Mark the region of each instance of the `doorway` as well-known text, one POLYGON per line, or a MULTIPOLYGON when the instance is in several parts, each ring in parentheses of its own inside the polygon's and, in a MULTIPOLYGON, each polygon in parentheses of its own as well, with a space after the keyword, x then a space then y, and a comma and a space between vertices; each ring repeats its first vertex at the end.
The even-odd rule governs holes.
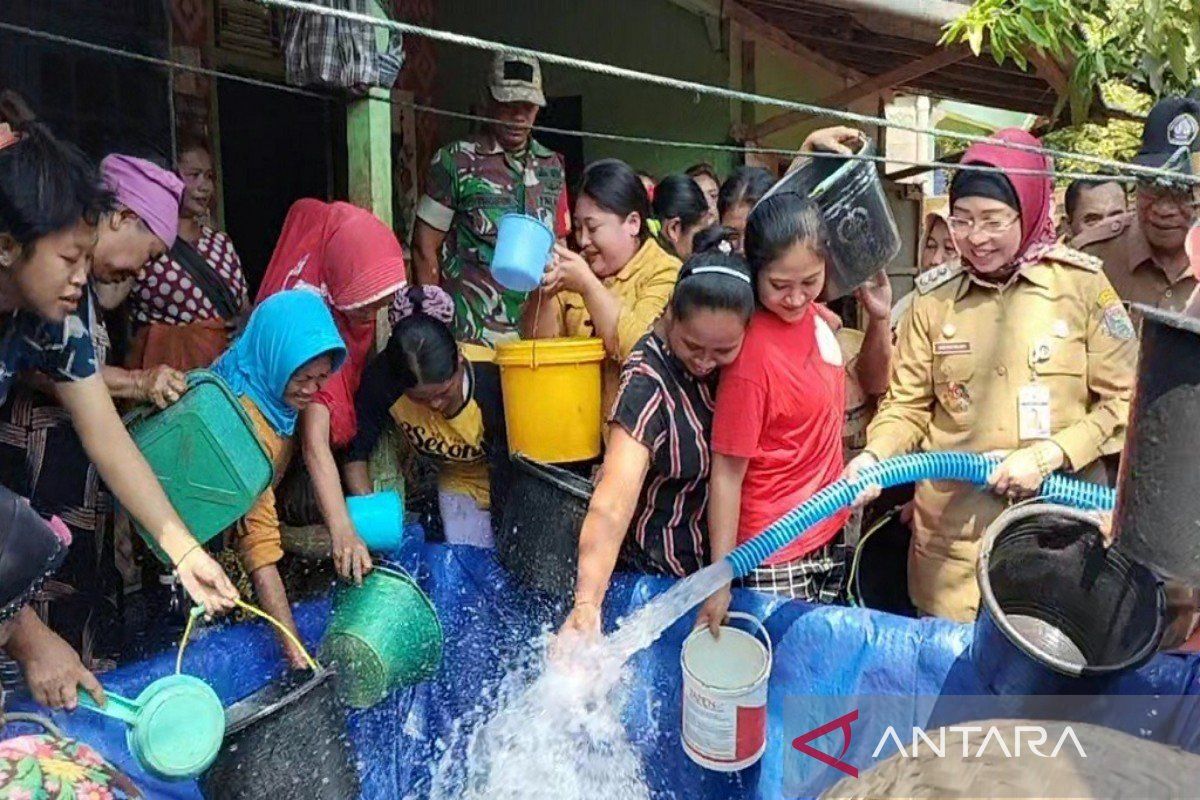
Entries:
POLYGON ((252 298, 256 295, 288 209, 298 198, 313 197, 326 200, 346 197, 345 109, 343 104, 222 79, 218 84, 219 134, 225 227, 238 251, 252 298))

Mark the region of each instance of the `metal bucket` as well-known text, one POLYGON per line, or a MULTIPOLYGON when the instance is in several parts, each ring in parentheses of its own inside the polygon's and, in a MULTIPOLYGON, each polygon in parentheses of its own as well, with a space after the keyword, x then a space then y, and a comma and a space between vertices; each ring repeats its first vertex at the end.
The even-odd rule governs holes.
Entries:
POLYGON ((979 676, 989 690, 1006 695, 1101 693, 1109 680, 1146 662, 1156 651, 1164 629, 1165 598, 1162 585, 1152 573, 1116 548, 1105 548, 1097 520, 1086 512, 1059 505, 1035 503, 1012 508, 1000 515, 986 531, 977 568, 982 600, 971 647, 971 659, 979 676))
POLYGON ((754 632, 747 632, 729 625, 722 625, 720 638, 714 638, 707 627, 697 628, 684 642, 681 654, 681 664, 684 679, 681 736, 685 752, 698 765, 719 772, 739 771, 752 765, 762 757, 766 747, 767 684, 771 672, 773 653, 770 638, 762 623, 753 615, 732 611, 728 617, 749 622, 754 632))
POLYGON ((1196 490, 1195 466, 1200 447, 1200 320, 1140 305, 1135 308, 1143 317, 1141 347, 1136 386, 1121 464, 1114 524, 1121 550, 1162 577, 1200 587, 1200 491, 1196 490))

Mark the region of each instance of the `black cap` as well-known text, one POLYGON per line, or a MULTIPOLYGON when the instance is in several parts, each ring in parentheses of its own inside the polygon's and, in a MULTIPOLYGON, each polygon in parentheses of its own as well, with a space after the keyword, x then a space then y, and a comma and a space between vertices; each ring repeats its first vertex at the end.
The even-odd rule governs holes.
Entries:
MULTIPOLYGON (((1151 111, 1144 125, 1142 147, 1132 162, 1138 165, 1152 167, 1162 167, 1176 155, 1181 148, 1185 148, 1191 153, 1200 152, 1200 99, 1177 97, 1161 100, 1151 111)), ((1183 158, 1171 163, 1178 172, 1191 174, 1190 158, 1183 158)))

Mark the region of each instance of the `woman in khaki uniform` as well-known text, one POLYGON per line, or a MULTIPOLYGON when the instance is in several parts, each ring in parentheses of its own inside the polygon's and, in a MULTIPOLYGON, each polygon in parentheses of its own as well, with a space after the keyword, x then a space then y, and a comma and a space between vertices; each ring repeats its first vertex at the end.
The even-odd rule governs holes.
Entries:
MULTIPOLYGON (((918 295, 899 331, 890 387, 868 431, 867 449, 846 467, 849 477, 876 461, 915 450, 996 453, 1005 457, 989 477, 989 491, 957 483, 924 482, 917 486, 909 562, 909 594, 921 613, 966 621, 974 618, 980 600, 974 570, 982 532, 1009 502, 1033 495, 1050 472, 1062 469, 1099 481, 1103 475, 1098 459, 1109 442, 1123 438, 1133 381, 1136 349, 1134 327, 1096 259, 1054 244, 1050 160, 1039 154, 984 143, 970 148, 961 162, 1013 170, 1004 174, 961 169, 952 184, 950 226, 963 259, 961 266, 940 266, 917 279, 918 295)), ((1038 140, 1021 130, 997 133, 998 139, 1037 146, 1038 140)), ((858 499, 863 503, 879 491, 873 486, 858 499)))

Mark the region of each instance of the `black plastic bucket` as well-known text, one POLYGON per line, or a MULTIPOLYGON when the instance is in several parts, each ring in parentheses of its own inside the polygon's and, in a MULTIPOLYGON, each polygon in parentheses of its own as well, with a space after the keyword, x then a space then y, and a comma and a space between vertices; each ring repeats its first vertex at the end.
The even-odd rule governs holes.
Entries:
MULTIPOLYGON (((900 251, 901 239, 883 188, 876 162, 823 155, 813 157, 778 183, 768 195, 785 191, 796 191, 813 199, 820 208, 827 230, 831 258, 826 277, 825 298, 832 300, 849 294, 894 259, 900 251)), ((856 155, 872 156, 876 153, 873 143, 867 139, 856 155)))
POLYGON ((323 669, 300 684, 275 682, 227 708, 225 739, 216 761, 200 780, 202 795, 209 800, 245 800, 249 798, 288 798, 292 800, 342 800, 359 797, 359 782, 346 729, 344 712, 335 695, 332 669, 323 669))
POLYGON ((1096 519, 1083 511, 1051 504, 1031 504, 1012 508, 1000 515, 986 531, 977 568, 982 599, 971 646, 971 660, 987 688, 1001 695, 1103 693, 1104 684, 1113 677, 1140 666, 1155 653, 1164 630, 1165 597, 1161 584, 1151 572, 1115 548, 1105 548, 1096 519))
POLYGON ((501 564, 528 586, 558 597, 569 597, 573 592, 576 578, 579 535, 593 489, 591 482, 567 470, 516 454, 511 458, 514 466, 510 489, 497 535, 497 550, 501 564))
POLYGON ((1141 347, 1136 386, 1119 478, 1114 524, 1122 551, 1165 578, 1200 587, 1200 495, 1196 481, 1197 458, 1200 453, 1200 320, 1144 306, 1135 307, 1143 317, 1141 347))
POLYGON ((854 605, 908 617, 917 617, 917 610, 910 600, 907 578, 911 531, 900 519, 901 509, 895 508, 876 521, 862 537, 855 548, 848 584, 850 598, 854 605))

